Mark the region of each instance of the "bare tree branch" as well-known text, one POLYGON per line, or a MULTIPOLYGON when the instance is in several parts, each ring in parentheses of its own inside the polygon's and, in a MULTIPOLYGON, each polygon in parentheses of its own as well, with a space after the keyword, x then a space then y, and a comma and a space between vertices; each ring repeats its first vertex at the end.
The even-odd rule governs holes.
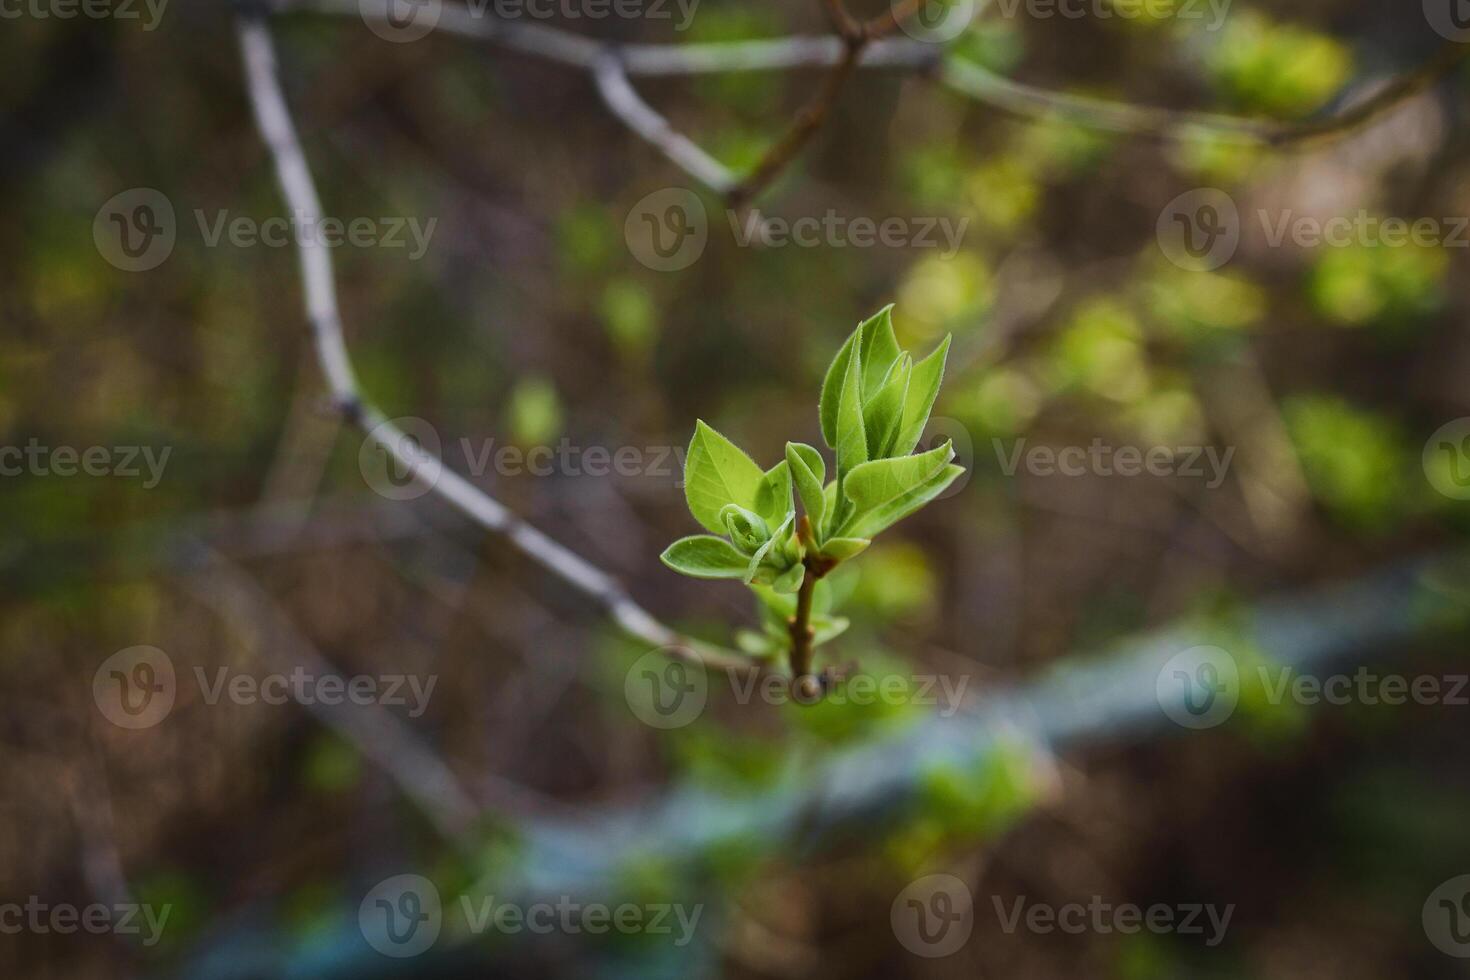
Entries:
MULTIPOLYGON (((504 535, 521 552, 603 606, 617 625, 635 639, 666 649, 670 655, 711 666, 751 669, 756 662, 738 653, 702 645, 673 631, 635 603, 616 580, 525 522, 440 461, 415 450, 402 431, 362 397, 346 347, 336 295, 330 254, 323 242, 298 235, 297 246, 307 310, 319 361, 337 406, 412 475, 431 479, 434 491, 486 529, 504 535)), ((322 212, 319 197, 277 77, 273 44, 264 21, 243 18, 238 29, 250 96, 259 130, 271 152, 281 189, 293 213, 306 225, 320 222, 322 212)))
POLYGON ((669 160, 716 192, 727 195, 739 182, 732 172, 689 139, 673 129, 667 120, 641 99, 630 83, 621 61, 615 53, 606 52, 595 63, 593 73, 598 89, 610 111, 641 137, 661 151, 669 160))
POLYGON ((951 89, 1011 113, 1028 118, 1054 118, 1088 128, 1174 140, 1212 138, 1282 147, 1338 137, 1361 127, 1432 86, 1470 55, 1470 45, 1447 43, 1431 60, 1389 80, 1372 96, 1322 118, 1288 122, 1219 114, 1169 110, 1050 91, 1011 80, 975 63, 956 58, 946 59, 939 73, 940 81, 951 89))
MULTIPOLYGON (((1056 92, 1010 79, 972 62, 947 55, 943 45, 886 37, 918 9, 918 0, 905 0, 858 26, 865 42, 853 68, 886 68, 922 72, 939 66, 939 80, 951 90, 1018 116, 1041 119, 1059 118, 1082 127, 1182 141, 1209 137, 1286 146, 1333 138, 1355 130, 1429 88, 1470 55, 1470 45, 1449 42, 1429 61, 1392 77, 1372 97, 1322 117, 1299 121, 1280 121, 1215 113, 1172 110, 1056 92)), ((436 30, 489 43, 591 72, 611 48, 627 76, 658 76, 836 67, 850 57, 851 43, 838 36, 797 36, 775 39, 699 44, 609 44, 548 26, 506 21, 479 15, 464 6, 444 2, 436 30)), ((386 17, 386 0, 326 0, 276 0, 273 11, 303 11, 337 15, 386 17)))

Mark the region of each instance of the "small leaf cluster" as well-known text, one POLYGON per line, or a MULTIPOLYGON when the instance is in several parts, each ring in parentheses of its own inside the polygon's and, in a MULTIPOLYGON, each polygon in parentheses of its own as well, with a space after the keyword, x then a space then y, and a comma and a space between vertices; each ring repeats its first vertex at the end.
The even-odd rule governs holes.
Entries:
POLYGON ((710 533, 676 540, 661 556, 665 564, 684 575, 710 579, 739 579, 763 594, 762 609, 784 611, 798 591, 809 576, 819 578, 866 548, 874 536, 933 500, 961 474, 950 443, 914 454, 939 391, 950 341, 947 336, 933 352, 917 362, 897 344, 889 307, 857 326, 830 365, 820 392, 819 415, 823 439, 836 456, 830 481, 823 453, 808 444, 787 442, 784 459, 765 471, 737 446, 703 421, 697 422, 685 462, 685 495, 691 514, 710 533), (798 522, 797 499, 804 517, 798 522))

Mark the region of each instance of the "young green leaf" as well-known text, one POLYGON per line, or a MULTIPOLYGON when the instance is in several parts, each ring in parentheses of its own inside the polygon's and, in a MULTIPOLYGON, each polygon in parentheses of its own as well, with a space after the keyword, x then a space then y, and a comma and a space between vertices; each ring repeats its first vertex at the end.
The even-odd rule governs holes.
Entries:
POLYGON ((786 646, 782 639, 767 633, 756 632, 748 629, 740 629, 735 631, 734 637, 736 645, 740 650, 752 656, 763 658, 774 656, 784 651, 786 646))
POLYGON ((749 559, 743 577, 747 584, 757 580, 757 572, 767 571, 773 574, 759 577, 763 584, 774 580, 774 576, 786 570, 785 566, 778 568, 770 568, 762 569, 762 564, 778 542, 784 541, 791 533, 796 514, 791 510, 772 536, 760 546, 749 559))
POLYGON ((825 443, 834 449, 837 443, 837 419, 841 393, 848 375, 853 349, 857 345, 860 332, 861 327, 848 336, 829 366, 822 385, 819 398, 819 421, 825 443))
POLYGON ((805 444, 788 442, 786 446, 786 461, 804 510, 812 525, 814 532, 820 536, 825 510, 823 491, 823 482, 825 478, 825 461, 815 448, 805 444))
POLYGON ((742 554, 729 542, 722 538, 705 535, 699 535, 679 539, 669 546, 660 557, 669 568, 688 576, 708 579, 743 578, 748 568, 748 558, 742 554))
POLYGON ((849 619, 842 617, 832 617, 820 615, 813 615, 811 625, 814 632, 812 643, 813 648, 817 647, 834 639, 846 631, 849 625, 849 619))
POLYGON ((736 504, 727 504, 720 512, 720 519, 726 530, 727 535, 739 551, 748 556, 753 554, 771 537, 769 527, 761 516, 736 504))
POLYGON ((777 577, 773 584, 773 588, 777 593, 788 594, 793 594, 797 592, 802 584, 806 568, 800 564, 794 564, 788 570, 777 577))
POLYGON ((844 516, 839 513, 840 505, 851 503, 845 499, 839 500, 837 489, 837 482, 834 480, 827 483, 823 490, 825 521, 820 531, 820 537, 824 539, 832 534, 844 516))
POLYGON ((870 539, 864 538, 832 538, 825 543, 821 550, 821 555, 835 562, 843 561, 853 557, 862 551, 871 543, 870 539))
POLYGON ((750 457, 702 420, 697 422, 685 461, 685 495, 690 511, 700 524, 715 534, 726 533, 720 518, 720 510, 729 503, 752 509, 763 474, 750 457))
POLYGON ((863 413, 867 447, 867 455, 870 460, 881 459, 891 454, 890 450, 898 435, 902 416, 903 406, 909 384, 912 362, 907 354, 901 354, 886 377, 867 399, 864 405, 863 413))
POLYGON ((853 536, 870 538, 913 513, 942 493, 965 470, 960 465, 947 464, 925 483, 903 495, 865 513, 859 514, 845 527, 841 529, 844 536, 853 536))
POLYGON ((857 467, 847 475, 843 490, 854 503, 856 512, 860 514, 881 506, 917 488, 934 476, 954 455, 951 443, 947 440, 943 445, 921 454, 870 461, 857 467))
POLYGON ((856 351, 862 369, 859 373, 859 394, 875 389, 900 353, 891 324, 891 304, 877 314, 860 324, 847 338, 830 365, 824 379, 819 400, 819 417, 824 440, 829 447, 837 447, 838 431, 837 421, 841 395, 848 376, 850 363, 856 351))
POLYGON ((757 489, 754 510, 769 523, 779 522, 793 506, 792 491, 792 473, 789 465, 785 460, 764 473, 757 489))
MULTIPOLYGON (((860 355, 849 359, 848 370, 841 387, 836 424, 837 440, 835 446, 837 461, 837 479, 840 485, 844 475, 854 467, 868 460, 862 409, 860 355)), ((853 354, 861 354, 856 347, 853 354)))
POLYGON ((861 336, 861 360, 863 367, 863 379, 862 390, 866 398, 875 392, 902 353, 897 342, 891 318, 893 304, 889 304, 860 326, 861 336))
POLYGON ((905 455, 911 452, 917 444, 932 411, 940 386, 952 337, 948 334, 928 357, 914 365, 905 399, 899 432, 891 451, 895 455, 905 455))

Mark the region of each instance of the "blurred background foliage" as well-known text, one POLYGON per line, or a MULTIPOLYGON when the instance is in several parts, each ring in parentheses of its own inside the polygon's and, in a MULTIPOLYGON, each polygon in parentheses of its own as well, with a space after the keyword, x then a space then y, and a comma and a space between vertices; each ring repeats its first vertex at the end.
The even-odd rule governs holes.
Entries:
MULTIPOLYGON (((604 112, 588 79, 559 66, 445 37, 386 45, 354 18, 279 18, 282 75, 329 215, 436 218, 428 253, 342 247, 334 255, 347 330, 366 392, 389 414, 430 419, 461 472, 459 444, 683 447, 698 415, 771 465, 787 439, 819 442, 814 395, 830 356, 854 323, 890 300, 905 348, 956 337, 937 414, 971 470, 956 492, 866 554, 839 588, 852 629, 824 651, 878 676, 965 675, 977 694, 1151 626, 1197 616, 1204 643, 1240 604, 1463 543, 1470 520, 1426 481, 1420 452, 1430 432, 1469 411, 1464 249, 1270 246, 1248 231, 1236 259, 1213 273, 1178 269, 1156 247, 1155 220, 1167 201, 1202 184, 1227 190, 1250 228, 1256 211, 1445 218, 1470 213, 1464 75, 1332 145, 1289 154, 1212 138, 1165 144, 1004 115, 920 77, 858 72, 811 148, 756 206, 769 216, 923 217, 968 222, 960 248, 741 248, 722 203, 706 195, 710 240, 699 262, 677 274, 645 269, 623 244, 624 217, 643 195, 689 181, 604 112), (1008 475, 1002 464, 1016 446, 1084 446, 1233 447, 1228 478, 1008 475)), ((225 8, 174 3, 154 33, 127 22, 16 18, 0 37, 5 353, 0 360, 0 431, 5 445, 172 447, 162 482, 29 476, 0 478, 0 665, 8 692, 0 893, 83 901, 93 848, 113 848, 139 899, 175 906, 163 944, 122 954, 106 938, 28 937, 7 952, 16 976, 112 976, 171 969, 181 954, 248 913, 301 938, 329 926, 368 884, 402 866, 459 883, 514 857, 514 836, 495 815, 494 775, 570 809, 641 800, 687 784, 740 792, 812 771, 836 747, 916 724, 919 706, 740 706, 719 685, 698 723, 658 734, 628 713, 622 677, 637 655, 585 602, 432 499, 389 505, 363 485, 356 438, 325 412, 290 249, 205 244, 194 212, 268 219, 283 208, 245 99, 225 8), (260 638, 233 633, 175 559, 177 533, 213 534, 343 672, 435 674, 441 679, 428 713, 412 722, 492 809, 471 861, 443 847, 376 768, 298 709, 204 704, 186 684, 167 722, 145 733, 112 729, 90 704, 90 673, 112 651, 144 642, 167 650, 177 666, 257 670, 260 638), (131 275, 100 259, 90 229, 101 202, 135 185, 163 190, 179 215, 178 245, 160 269, 131 275), (413 534, 380 533, 387 512, 411 514, 413 534)), ((1049 771, 1018 746, 976 772, 936 764, 904 819, 810 854, 732 840, 718 897, 733 909, 716 958, 726 975, 1327 978, 1451 975, 1418 926, 1422 895, 1470 862, 1463 707, 1304 711, 1249 701, 1245 724, 1132 747, 1103 743, 1049 771), (971 868, 980 895, 1238 903, 1234 929, 1219 950, 1179 937, 1002 935, 986 914, 962 954, 932 963, 905 954, 887 927, 890 899, 913 874, 971 868)), ((954 56, 1054 89, 1165 106, 1298 119, 1362 96, 1361 83, 1427 57, 1437 43, 1416 6, 1377 0, 1237 0, 1216 32, 1177 17, 1049 19, 984 15, 954 45, 954 56)), ((664 542, 691 531, 674 470, 628 477, 502 475, 473 479, 537 526, 618 575, 659 616, 720 643, 757 621, 742 588, 684 581, 656 562, 664 542)), ((819 81, 798 72, 639 80, 645 98, 729 167, 751 167, 819 81)), ((611 39, 699 43, 827 30, 818 6, 702 1, 686 33, 661 22, 602 21, 594 33, 611 39)), ((1385 652, 1405 672, 1464 670, 1463 642, 1426 641, 1385 652)), ((656 892, 668 870, 652 855, 628 879, 656 892)))

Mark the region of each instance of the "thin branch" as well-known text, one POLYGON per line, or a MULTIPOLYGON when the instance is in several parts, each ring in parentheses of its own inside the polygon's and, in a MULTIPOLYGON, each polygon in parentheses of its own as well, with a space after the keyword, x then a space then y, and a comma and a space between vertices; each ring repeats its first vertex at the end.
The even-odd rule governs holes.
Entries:
POLYGON ((823 6, 837 34, 846 42, 850 44, 862 38, 864 25, 849 13, 843 0, 823 0, 823 6))
POLYGON ((946 59, 939 73, 941 82, 953 90, 1019 116, 1040 119, 1053 118, 1094 129, 1175 140, 1210 138, 1283 147, 1341 136, 1364 125, 1431 87, 1470 55, 1470 45, 1449 43, 1427 62, 1389 80, 1373 96, 1322 118, 1288 122, 1219 114, 1169 110, 1045 90, 1009 79, 972 62, 955 58, 946 59))
POLYGON ((771 147, 743 181, 726 196, 732 204, 738 206, 758 195, 786 168, 826 120, 848 78, 856 67, 866 45, 860 35, 846 39, 842 58, 827 76, 814 98, 800 111, 784 135, 771 147))
MULTIPOLYGON (((460 37, 491 42, 505 48, 591 72, 610 47, 616 51, 628 76, 664 76, 829 67, 842 60, 844 46, 839 38, 828 36, 800 36, 744 41, 686 44, 613 44, 544 25, 478 15, 463 5, 442 2, 434 30, 460 37)), ((935 45, 904 39, 872 44, 863 58, 864 67, 917 68, 932 66, 939 55, 935 45)), ((389 0, 277 0, 271 4, 272 13, 302 12, 386 20, 389 0)))
POLYGON ((728 193, 739 183, 735 174, 689 139, 672 128, 666 119, 640 98, 630 83, 620 58, 612 52, 606 52, 593 66, 593 75, 599 91, 610 111, 641 137, 662 152, 669 160, 713 190, 723 195, 728 193))
MULTIPOLYGON (((697 644, 664 625, 634 602, 616 580, 514 515, 511 511, 436 459, 413 449, 414 443, 362 396, 347 351, 336 295, 330 252, 320 241, 298 236, 297 246, 307 309, 317 355, 333 397, 344 416, 358 425, 408 472, 419 478, 431 478, 433 490, 487 530, 502 534, 524 554, 603 606, 616 624, 630 636, 654 646, 665 648, 670 655, 710 666, 750 670, 755 662, 739 653, 697 644)), ((242 18, 238 28, 251 102, 261 135, 270 150, 281 189, 292 212, 307 226, 320 221, 322 211, 317 191, 279 83, 272 40, 264 21, 242 18)))
MULTIPOLYGON (((1040 119, 1059 118, 1083 127, 1180 141, 1210 137, 1281 146, 1335 138, 1360 127, 1429 88, 1470 55, 1470 45, 1448 42, 1431 60, 1393 77, 1368 99, 1324 117, 1302 121, 1278 121, 1215 113, 1170 110, 1056 92, 1009 79, 972 62, 946 57, 943 45, 886 37, 917 10, 921 0, 905 0, 861 25, 866 42, 855 68, 886 68, 922 72, 940 65, 939 79, 952 90, 1018 116, 1040 119)), ((628 76, 666 76, 829 67, 842 64, 850 55, 850 46, 840 37, 797 36, 775 39, 699 44, 612 44, 628 76)), ((497 45, 591 72, 610 45, 556 28, 478 16, 464 6, 444 2, 436 30, 497 45)), ((323 0, 276 0, 273 11, 385 17, 388 0, 323 0)))

